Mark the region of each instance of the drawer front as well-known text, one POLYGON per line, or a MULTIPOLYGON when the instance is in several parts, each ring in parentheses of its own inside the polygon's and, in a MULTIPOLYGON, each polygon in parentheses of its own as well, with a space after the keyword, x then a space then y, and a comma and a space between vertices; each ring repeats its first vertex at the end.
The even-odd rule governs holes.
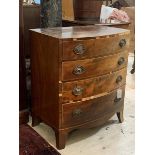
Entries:
POLYGON ((104 96, 97 98, 81 102, 78 102, 70 104, 66 104, 62 105, 62 125, 63 127, 67 127, 84 123, 88 121, 96 119, 101 117, 109 113, 115 112, 116 111, 123 107, 124 96, 125 92, 125 86, 123 86, 118 89, 104 96))
POLYGON ((80 79, 84 78, 93 77, 101 75, 106 74, 112 71, 118 70, 126 66, 127 65, 128 57, 128 51, 124 52, 109 56, 105 57, 101 57, 90 59, 81 60, 73 61, 62 62, 62 77, 63 81, 67 81, 80 79))
POLYGON ((127 33, 126 35, 110 36, 105 38, 93 39, 85 40, 67 41, 63 41, 63 60, 72 60, 79 59, 90 58, 100 56, 105 56, 117 53, 126 49, 129 47, 129 36, 127 33))
POLYGON ((111 74, 109 74, 93 78, 89 78, 89 79, 82 80, 70 82, 66 82, 62 84, 62 102, 65 103, 73 101, 82 100, 80 99, 91 97, 97 95, 103 94, 113 90, 125 84, 126 79, 126 75, 127 71, 126 68, 122 68, 124 69, 118 71, 111 74))

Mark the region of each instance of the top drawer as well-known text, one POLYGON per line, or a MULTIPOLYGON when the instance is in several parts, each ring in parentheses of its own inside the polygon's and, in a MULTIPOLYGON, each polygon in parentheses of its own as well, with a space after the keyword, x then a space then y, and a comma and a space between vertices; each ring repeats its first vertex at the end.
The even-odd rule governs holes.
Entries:
POLYGON ((101 38, 91 39, 83 40, 67 41, 63 41, 63 60, 71 60, 88 58, 100 56, 104 56, 114 54, 119 52, 129 47, 129 34, 124 34, 122 35, 112 35, 107 37, 101 38))

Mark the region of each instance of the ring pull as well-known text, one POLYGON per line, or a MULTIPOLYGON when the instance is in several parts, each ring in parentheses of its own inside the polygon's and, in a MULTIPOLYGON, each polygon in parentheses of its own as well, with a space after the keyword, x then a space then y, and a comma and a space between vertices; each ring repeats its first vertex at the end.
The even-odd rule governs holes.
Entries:
POLYGON ((86 49, 84 45, 83 44, 79 44, 75 46, 73 50, 76 55, 81 55, 85 53, 86 49))
POLYGON ((80 109, 75 109, 72 114, 72 115, 75 119, 75 117, 80 117, 82 115, 83 111, 80 109))
POLYGON ((122 98, 119 98, 115 97, 114 102, 114 103, 118 103, 122 98))
POLYGON ((123 78, 121 77, 123 76, 119 75, 116 80, 116 82, 117 84, 121 82, 123 78))
POLYGON ((81 75, 82 74, 86 71, 84 67, 82 66, 76 66, 73 70, 73 74, 77 75, 81 75))
POLYGON ((82 95, 83 91, 83 88, 79 86, 75 86, 77 87, 74 87, 72 93, 74 94, 72 95, 78 96, 82 95))
POLYGON ((125 61, 124 57, 120 57, 118 61, 118 65, 122 65, 125 61))
POLYGON ((121 39, 119 43, 119 45, 122 49, 126 44, 126 40, 125 39, 121 39))

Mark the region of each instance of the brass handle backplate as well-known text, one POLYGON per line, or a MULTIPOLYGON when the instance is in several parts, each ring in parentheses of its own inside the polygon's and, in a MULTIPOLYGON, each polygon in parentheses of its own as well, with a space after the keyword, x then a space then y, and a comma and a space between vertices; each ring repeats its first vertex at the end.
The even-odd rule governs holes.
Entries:
POLYGON ((72 95, 78 96, 82 94, 83 92, 83 88, 79 86, 75 86, 77 87, 74 87, 72 93, 74 94, 72 95))
POLYGON ((86 71, 84 67, 79 65, 77 66, 73 69, 73 74, 78 75, 80 75, 86 71))
POLYGON ((114 103, 118 103, 122 98, 117 98, 117 96, 114 100, 114 103))
POLYGON ((125 61, 124 57, 120 57, 118 61, 118 65, 122 65, 125 61))
POLYGON ((80 109, 75 109, 72 114, 73 117, 78 117, 82 115, 83 111, 80 109))
POLYGON ((73 50, 76 55, 81 55, 85 53, 86 49, 84 45, 83 44, 79 44, 75 46, 73 50))
POLYGON ((119 75, 116 80, 116 82, 117 84, 122 81, 123 77, 120 75, 119 75))
POLYGON ((122 49, 126 44, 126 40, 125 39, 121 39, 119 43, 119 45, 122 49))

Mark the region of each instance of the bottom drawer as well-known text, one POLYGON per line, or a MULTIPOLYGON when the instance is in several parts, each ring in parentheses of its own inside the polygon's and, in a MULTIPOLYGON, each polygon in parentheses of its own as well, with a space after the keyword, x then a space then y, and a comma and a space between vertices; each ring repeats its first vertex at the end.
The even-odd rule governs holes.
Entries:
POLYGON ((62 127, 67 127, 81 124, 91 120, 93 120, 101 117, 108 113, 117 111, 122 106, 123 106, 125 90, 125 86, 123 86, 118 89, 111 92, 104 96, 89 100, 85 101, 75 102, 76 103, 66 104, 62 105, 62 127))

